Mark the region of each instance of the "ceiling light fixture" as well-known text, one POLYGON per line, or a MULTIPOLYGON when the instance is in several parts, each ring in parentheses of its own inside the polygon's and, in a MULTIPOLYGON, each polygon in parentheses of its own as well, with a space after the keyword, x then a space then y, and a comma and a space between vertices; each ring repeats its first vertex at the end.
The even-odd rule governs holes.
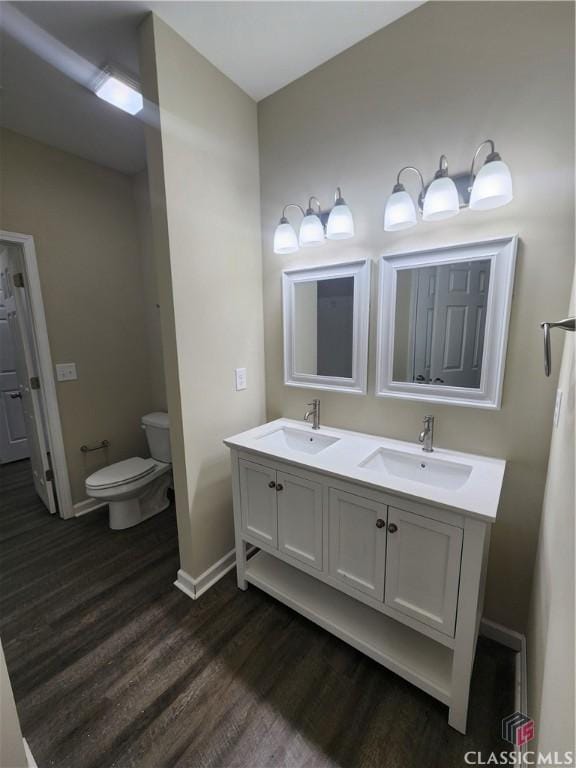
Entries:
POLYGON ((97 81, 94 86, 94 92, 98 97, 133 116, 143 109, 143 99, 142 95, 138 89, 138 85, 127 77, 118 73, 109 67, 105 67, 102 71, 97 81))
POLYGON ((334 205, 331 210, 323 211, 319 200, 314 196, 310 196, 306 211, 299 204, 287 204, 283 209, 282 214, 274 234, 274 254, 287 254, 296 252, 301 247, 311 247, 323 245, 326 239, 339 240, 354 237, 354 223, 351 211, 342 196, 341 189, 337 186, 334 205), (286 210, 291 207, 295 207, 301 212, 302 218, 298 236, 286 216, 286 210), (313 210, 316 205, 317 211, 313 210))
POLYGON ((480 144, 476 150, 472 162, 470 172, 451 177, 448 172, 448 162, 445 155, 441 156, 438 169, 432 182, 426 185, 419 170, 411 165, 401 169, 397 176, 397 181, 386 203, 384 218, 384 231, 397 231, 415 226, 417 222, 416 204, 400 182, 401 173, 410 170, 418 175, 421 187, 417 202, 424 221, 437 221, 455 216, 464 208, 468 207, 473 210, 486 210, 507 205, 513 198, 512 180, 510 170, 495 150, 494 140, 488 139, 480 144), (477 175, 474 174, 475 163, 482 149, 489 144, 491 150, 477 175))

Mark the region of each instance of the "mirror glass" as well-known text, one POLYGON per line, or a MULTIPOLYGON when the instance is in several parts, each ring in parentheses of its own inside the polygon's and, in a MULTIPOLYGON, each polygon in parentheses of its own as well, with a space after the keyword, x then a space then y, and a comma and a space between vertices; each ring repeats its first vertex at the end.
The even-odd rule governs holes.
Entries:
POLYGON ((480 388, 489 290, 491 260, 487 259, 436 265, 432 264, 397 270, 392 381, 476 389, 480 388))
POLYGON ((329 377, 353 378, 354 295, 354 276, 344 277, 313 280, 296 283, 294 287, 294 363, 295 373, 329 377))
POLYGON ((283 271, 284 383, 289 386, 365 394, 367 385, 368 332, 370 288, 370 261, 361 260, 312 267, 290 268, 283 271))

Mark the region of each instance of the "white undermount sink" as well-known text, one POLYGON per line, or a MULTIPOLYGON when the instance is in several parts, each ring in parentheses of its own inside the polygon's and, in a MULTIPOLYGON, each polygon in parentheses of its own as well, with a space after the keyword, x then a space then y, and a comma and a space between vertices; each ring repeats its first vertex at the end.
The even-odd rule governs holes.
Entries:
POLYGON ((380 447, 358 465, 362 468, 377 472, 384 472, 400 478, 440 488, 454 490, 463 487, 471 475, 472 466, 430 456, 425 454, 419 455, 380 447))
POLYGON ((266 434, 259 438, 257 442, 264 448, 272 450, 289 450, 309 454, 315 454, 319 453, 340 440, 340 438, 316 433, 311 431, 282 427, 274 431, 266 434))

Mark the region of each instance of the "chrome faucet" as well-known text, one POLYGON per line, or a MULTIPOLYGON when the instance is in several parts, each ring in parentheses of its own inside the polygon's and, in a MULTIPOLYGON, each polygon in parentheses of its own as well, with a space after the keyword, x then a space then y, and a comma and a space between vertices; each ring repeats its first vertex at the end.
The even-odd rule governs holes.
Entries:
POLYGON ((429 416, 425 416, 423 420, 424 428, 420 433, 418 438, 419 442, 423 444, 423 451, 428 452, 433 452, 434 417, 430 415, 429 416))
POLYGON ((304 421, 309 422, 311 416, 313 417, 312 424, 312 428, 317 431, 320 427, 320 399, 314 399, 313 402, 308 404, 308 409, 304 416, 304 421))

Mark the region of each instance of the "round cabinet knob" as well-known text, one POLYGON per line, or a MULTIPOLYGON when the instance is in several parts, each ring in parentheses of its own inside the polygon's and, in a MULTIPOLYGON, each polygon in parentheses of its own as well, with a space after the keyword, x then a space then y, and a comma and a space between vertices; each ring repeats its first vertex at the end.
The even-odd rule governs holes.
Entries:
POLYGON ((282 491, 283 489, 283 485, 279 483, 276 486, 277 491, 282 491))
POLYGON ((268 485, 269 488, 273 489, 277 486, 276 485, 275 481, 270 481, 268 485))
POLYGON ((377 519, 376 523, 376 527, 379 528, 383 528, 385 525, 385 521, 381 519, 377 519))
POLYGON ((391 522, 388 526, 388 532, 390 533, 394 533, 398 530, 398 526, 396 524, 392 523, 391 522))

